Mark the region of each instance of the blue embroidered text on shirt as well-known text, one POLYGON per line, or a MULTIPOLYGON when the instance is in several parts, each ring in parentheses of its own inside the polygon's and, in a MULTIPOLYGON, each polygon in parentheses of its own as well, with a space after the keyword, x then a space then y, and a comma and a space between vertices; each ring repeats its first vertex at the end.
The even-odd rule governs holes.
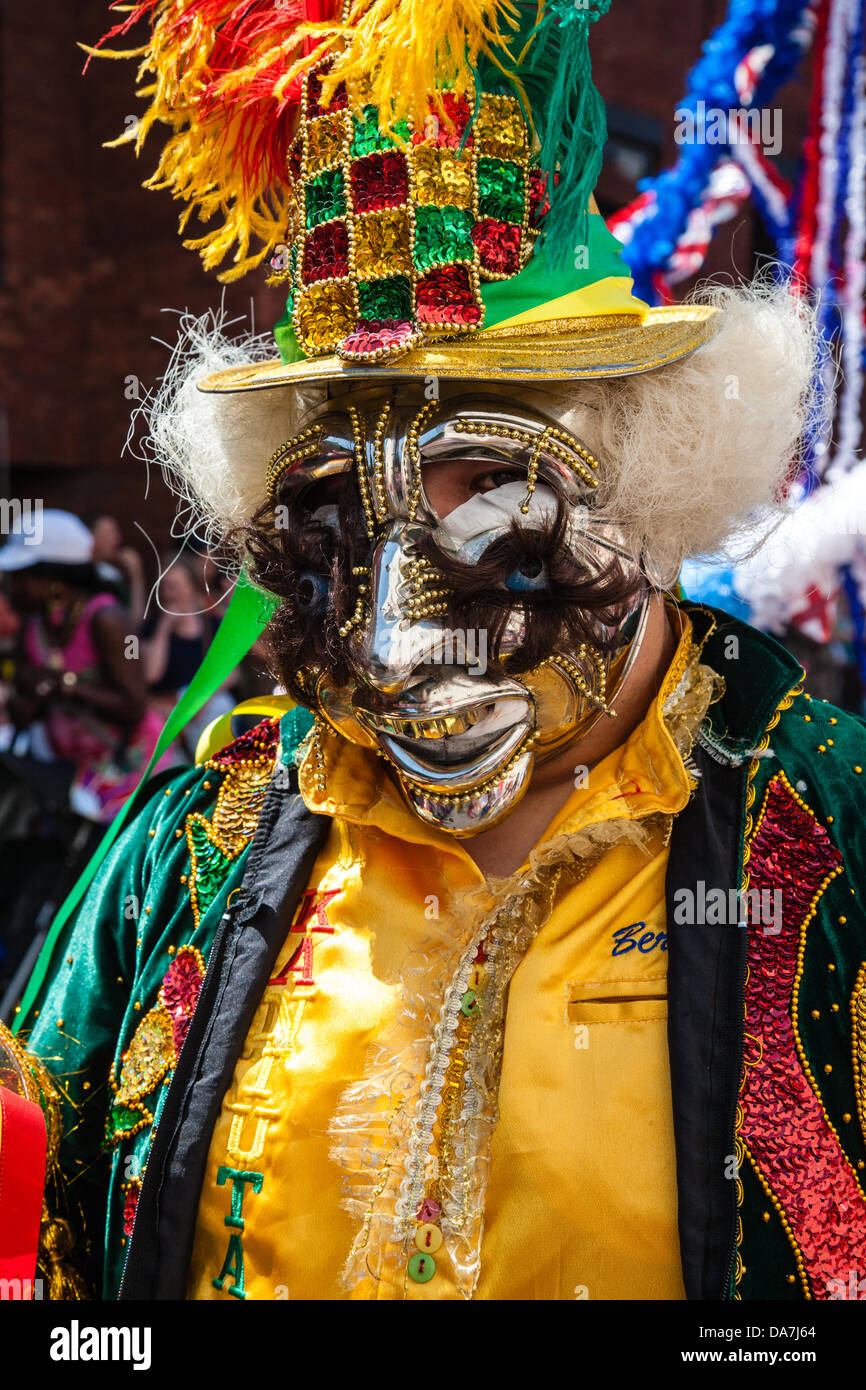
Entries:
POLYGON ((613 933, 615 943, 611 952, 612 956, 618 956, 626 954, 636 949, 644 954, 650 953, 657 948, 663 951, 667 951, 667 939, 666 932, 656 932, 647 928, 646 921, 640 921, 620 929, 613 933))

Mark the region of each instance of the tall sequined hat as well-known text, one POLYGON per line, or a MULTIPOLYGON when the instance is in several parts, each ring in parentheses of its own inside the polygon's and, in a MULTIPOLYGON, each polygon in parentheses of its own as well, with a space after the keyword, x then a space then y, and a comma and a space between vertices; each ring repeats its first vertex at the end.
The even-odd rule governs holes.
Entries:
POLYGON ((592 199, 605 137, 604 107, 591 75, 588 33, 612 0, 244 0, 144 0, 130 9, 95 51, 140 58, 141 93, 151 101, 133 137, 139 149, 157 121, 171 129, 150 186, 168 188, 187 205, 182 227, 194 210, 211 230, 192 242, 209 268, 234 260, 220 275, 229 281, 268 261, 271 281, 287 286, 287 310, 274 332, 280 359, 233 368, 201 383, 204 390, 235 391, 355 377, 438 377, 482 380, 559 380, 635 373, 676 361, 711 334, 715 309, 693 305, 651 309, 635 297, 619 243, 608 230, 592 199), (119 53, 108 45, 150 19, 149 40, 139 49, 119 53))

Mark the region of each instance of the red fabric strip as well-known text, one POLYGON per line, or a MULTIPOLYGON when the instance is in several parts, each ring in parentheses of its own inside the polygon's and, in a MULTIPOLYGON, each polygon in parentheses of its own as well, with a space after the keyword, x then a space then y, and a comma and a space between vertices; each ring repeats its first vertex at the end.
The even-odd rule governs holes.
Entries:
POLYGON ((792 1020, 793 993, 801 939, 814 898, 841 864, 841 856, 823 826, 797 798, 783 777, 777 776, 770 782, 762 816, 751 845, 750 889, 782 893, 782 922, 777 933, 765 909, 755 922, 750 898, 749 961, 745 1022, 746 1040, 742 1136, 766 1183, 780 1203, 801 1253, 813 1298, 824 1300, 848 1288, 851 1270, 866 1271, 866 1202, 852 1167, 800 1060, 792 1020))
POLYGON ((0 1085, 0 1279, 17 1281, 18 1298, 32 1297, 32 1282, 35 1275, 45 1174, 46 1148, 46 1131, 43 1113, 38 1105, 21 1097, 7 1088, 0 1085))

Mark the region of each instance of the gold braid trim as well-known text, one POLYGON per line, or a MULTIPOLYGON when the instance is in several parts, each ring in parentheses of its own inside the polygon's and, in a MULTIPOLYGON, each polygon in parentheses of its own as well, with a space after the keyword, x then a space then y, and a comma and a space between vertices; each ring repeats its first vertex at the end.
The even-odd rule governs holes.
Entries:
POLYGON ((851 998, 852 1036, 852 1060, 856 1105, 862 1132, 866 1140, 866 961, 861 966, 857 976, 851 998))

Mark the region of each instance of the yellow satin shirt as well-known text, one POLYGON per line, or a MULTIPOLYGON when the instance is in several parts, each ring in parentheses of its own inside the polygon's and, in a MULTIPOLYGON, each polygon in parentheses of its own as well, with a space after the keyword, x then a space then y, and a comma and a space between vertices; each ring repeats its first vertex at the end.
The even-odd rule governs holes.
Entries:
POLYGON ((379 758, 341 739, 323 739, 326 791, 318 790, 310 753, 301 766, 301 789, 309 808, 332 816, 332 827, 254 1019, 211 1139, 187 1290, 192 1299, 634 1299, 684 1298, 679 1253, 675 1165, 666 1028, 666 953, 664 887, 669 827, 657 813, 673 816, 685 806, 694 785, 663 717, 663 707, 682 682, 688 630, 657 698, 629 739, 594 768, 555 817, 539 844, 590 825, 655 816, 648 847, 614 842, 581 881, 564 886, 513 975, 508 995, 496 1122, 486 1161, 479 1271, 459 1285, 443 1246, 434 1277, 424 1284, 386 1270, 369 1244, 363 1258, 364 1278, 343 1273, 366 1217, 356 1193, 376 1195, 375 1166, 362 1146, 366 1111, 388 1110, 387 1085, 363 1080, 407 1071, 391 1088, 409 1087, 413 1053, 388 1050, 411 1018, 434 1017, 439 1000, 421 1000, 430 958, 460 930, 467 891, 485 881, 463 844, 420 822, 406 807, 379 758))

